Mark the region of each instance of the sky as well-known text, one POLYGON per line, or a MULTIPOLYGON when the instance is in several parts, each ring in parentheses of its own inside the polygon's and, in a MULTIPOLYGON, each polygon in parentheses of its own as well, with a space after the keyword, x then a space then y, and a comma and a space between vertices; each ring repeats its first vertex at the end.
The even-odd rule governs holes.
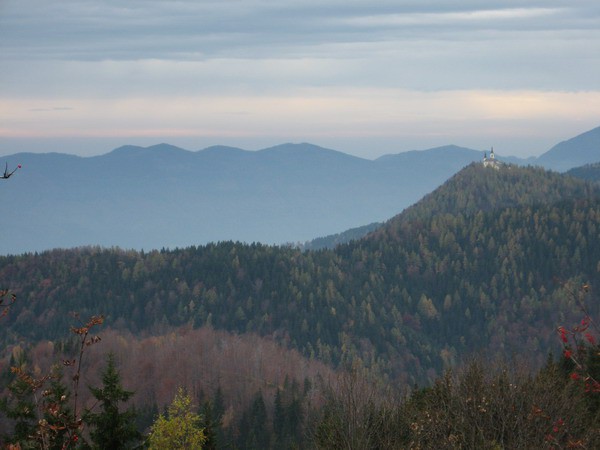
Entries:
POLYGON ((55 151, 86 156, 106 153, 122 144, 149 145, 165 142, 195 151, 217 143, 253 150, 288 142, 308 142, 370 159, 386 154, 451 144, 482 150, 493 146, 499 154, 527 157, 540 155, 555 144, 600 125, 600 4, 597 0, 541 1, 496 0, 451 2, 447 0, 380 1, 374 0, 56 0, 0 0, 0 156, 24 151, 43 152, 55 151))

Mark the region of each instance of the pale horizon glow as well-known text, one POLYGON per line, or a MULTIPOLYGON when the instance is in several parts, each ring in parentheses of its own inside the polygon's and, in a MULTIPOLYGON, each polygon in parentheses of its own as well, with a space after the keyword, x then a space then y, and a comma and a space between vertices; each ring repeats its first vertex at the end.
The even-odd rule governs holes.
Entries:
POLYGON ((213 145, 230 145, 252 150, 288 142, 308 142, 370 159, 386 154, 451 144, 477 149, 497 148, 500 154, 523 157, 538 156, 557 143, 600 125, 600 26, 600 10, 592 0, 569 2, 499 2, 470 1, 459 7, 436 1, 421 5, 405 2, 288 1, 278 4, 254 0, 228 2, 200 1, 125 3, 107 0, 92 3, 70 0, 55 4, 40 0, 6 0, 0 7, 0 156, 25 151, 40 152, 57 151, 87 156, 106 153, 121 145, 151 145, 165 142, 195 151, 213 145))

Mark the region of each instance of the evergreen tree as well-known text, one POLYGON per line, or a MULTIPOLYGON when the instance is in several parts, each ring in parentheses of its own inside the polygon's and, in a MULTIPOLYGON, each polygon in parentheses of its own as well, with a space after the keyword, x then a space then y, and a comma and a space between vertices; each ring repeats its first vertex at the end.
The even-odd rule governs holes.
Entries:
POLYGON ((243 415, 240 424, 240 428, 239 447, 242 448, 256 450, 269 448, 270 435, 267 429, 267 417, 266 408, 263 397, 262 391, 258 390, 250 407, 243 415))
MULTIPOLYGON (((9 394, 8 396, 0 400, 0 411, 4 413, 6 417, 13 420, 15 424, 12 437, 7 437, 7 442, 16 443, 24 443, 35 433, 34 420, 36 416, 36 408, 32 394, 32 386, 25 378, 11 373, 12 380, 8 386, 9 394)), ((28 362, 24 351, 20 351, 11 357, 11 367, 24 371, 28 362)))
POLYGON ((218 387, 213 398, 212 405, 212 409, 215 427, 216 427, 215 432, 216 436, 217 448, 229 448, 232 444, 230 435, 226 433, 223 427, 223 419, 225 412, 224 395, 220 385, 218 387))
POLYGON ((219 423, 222 421, 223 416, 225 412, 224 397, 223 392, 220 386, 218 386, 213 399, 212 405, 215 418, 219 423))
POLYGON ((304 419, 303 407, 302 404, 303 400, 299 385, 295 379, 290 383, 286 375, 286 377, 282 391, 279 387, 275 393, 273 420, 273 429, 275 440, 275 449, 285 449, 294 448, 302 444, 302 426, 304 419))
POLYGON ((218 448, 218 441, 217 430, 221 424, 216 421, 214 405, 208 399, 203 405, 201 409, 201 416, 202 420, 201 424, 204 430, 205 437, 204 448, 207 450, 216 450, 218 448))
POLYGON ((137 430, 135 423, 136 418, 134 410, 130 408, 124 412, 120 412, 120 404, 128 401, 134 392, 124 390, 121 384, 120 375, 116 367, 113 354, 109 354, 107 358, 107 366, 102 378, 103 388, 90 388, 93 395, 100 403, 101 412, 95 413, 87 412, 84 416, 85 422, 89 424, 91 428, 90 436, 93 444, 93 448, 104 449, 128 449, 136 446, 141 440, 141 435, 137 430))
POLYGON ((273 423, 273 429, 276 441, 278 446, 284 442, 285 438, 285 429, 286 417, 282 397, 281 389, 278 387, 275 396, 274 404, 273 423))
POLYGON ((206 439, 202 448, 209 450, 213 450, 225 448, 229 448, 228 442, 228 438, 223 430, 222 423, 223 416, 225 411, 223 393, 220 385, 215 392, 213 398, 205 401, 200 409, 200 413, 202 420, 202 425, 206 439))

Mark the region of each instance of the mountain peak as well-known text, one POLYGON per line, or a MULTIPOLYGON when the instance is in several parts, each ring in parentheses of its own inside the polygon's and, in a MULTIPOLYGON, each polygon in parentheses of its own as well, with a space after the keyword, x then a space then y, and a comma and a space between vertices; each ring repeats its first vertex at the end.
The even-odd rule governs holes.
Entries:
POLYGON ((537 167, 521 167, 513 165, 504 166, 500 171, 486 168, 480 163, 472 163, 456 174, 441 186, 426 196, 420 201, 389 221, 390 226, 394 226, 406 220, 423 219, 440 214, 457 214, 468 215, 498 209, 537 204, 551 204, 561 201, 600 195, 600 187, 589 183, 537 167))
POLYGON ((264 153, 279 153, 288 154, 313 152, 326 152, 341 153, 334 150, 324 148, 314 144, 308 143, 286 143, 259 150, 259 152, 264 153))
POLYGON ((126 145, 119 147, 103 156, 132 156, 164 154, 175 153, 182 153, 184 152, 189 153, 189 151, 166 143, 161 143, 146 147, 131 145, 126 145))
POLYGON ((174 151, 179 152, 183 151, 188 152, 188 150, 183 149, 179 147, 166 143, 162 143, 154 145, 145 148, 148 151, 159 152, 170 151, 174 151))
POLYGON ((539 157, 537 163, 547 168, 563 172, 574 167, 580 166, 588 163, 600 161, 600 126, 565 141, 561 142, 539 157))
POLYGON ((291 163, 310 162, 318 164, 331 165, 337 165, 343 161, 350 164, 361 163, 369 164, 372 161, 335 150, 308 143, 287 143, 257 151, 262 156, 266 156, 272 160, 286 160, 291 163))
POLYGON ((248 151, 236 147, 221 145, 214 145, 203 149, 196 152, 197 153, 205 155, 228 155, 237 154, 248 153, 248 151))

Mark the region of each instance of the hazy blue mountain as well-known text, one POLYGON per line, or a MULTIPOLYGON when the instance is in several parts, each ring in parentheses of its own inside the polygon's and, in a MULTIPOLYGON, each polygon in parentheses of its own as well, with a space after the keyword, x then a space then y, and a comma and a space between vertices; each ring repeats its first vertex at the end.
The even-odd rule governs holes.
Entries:
MULTIPOLYGON (((466 160, 470 162, 474 159, 481 159, 483 156, 483 152, 454 145, 448 145, 425 150, 428 156, 428 160, 434 163, 443 164, 446 154, 452 154, 454 159, 462 160, 466 160)), ((418 163, 422 164, 424 160, 422 157, 424 151, 420 150, 414 150, 395 154, 390 154, 381 156, 377 160, 381 162, 401 162, 404 164, 413 164, 418 163)))
POLYGON ((597 162, 600 162, 600 126, 570 139, 559 143, 538 158, 535 163, 549 169, 563 172, 575 167, 597 162))
MULTIPOLYGON (((142 147, 127 145, 100 156, 80 157, 56 153, 39 154, 23 153, 1 158, 12 167, 19 163, 24 167, 9 180, 2 180, 0 192, 5 217, 0 242, 0 254, 86 245, 116 246, 140 249, 185 246, 223 240, 257 241, 276 244, 301 242, 382 221, 400 212, 440 185, 463 167, 482 158, 484 152, 451 145, 430 149, 383 156, 373 161, 305 143, 301 144, 285 144, 257 151, 248 151, 232 147, 216 146, 197 151, 190 151, 166 144, 142 147)), ((545 165, 557 170, 556 161, 570 168, 582 164, 573 162, 588 158, 584 163, 595 162, 600 156, 593 152, 600 132, 598 128, 558 145, 535 161, 497 155, 501 161, 523 164, 545 165)), ((360 237, 356 229, 339 238, 360 237)))
POLYGON ((124 146, 102 156, 82 157, 54 153, 42 154, 22 153, 3 158, 12 166, 19 163, 24 167, 1 185, 0 194, 5 213, 0 253, 18 253, 58 247, 96 245, 143 249, 184 246, 222 240, 259 241, 266 243, 300 242, 392 217, 438 186, 466 164, 481 158, 482 152, 451 147, 387 156, 374 161, 360 158, 309 144, 286 144, 258 151, 219 146, 193 152, 165 144, 150 147, 124 146))

